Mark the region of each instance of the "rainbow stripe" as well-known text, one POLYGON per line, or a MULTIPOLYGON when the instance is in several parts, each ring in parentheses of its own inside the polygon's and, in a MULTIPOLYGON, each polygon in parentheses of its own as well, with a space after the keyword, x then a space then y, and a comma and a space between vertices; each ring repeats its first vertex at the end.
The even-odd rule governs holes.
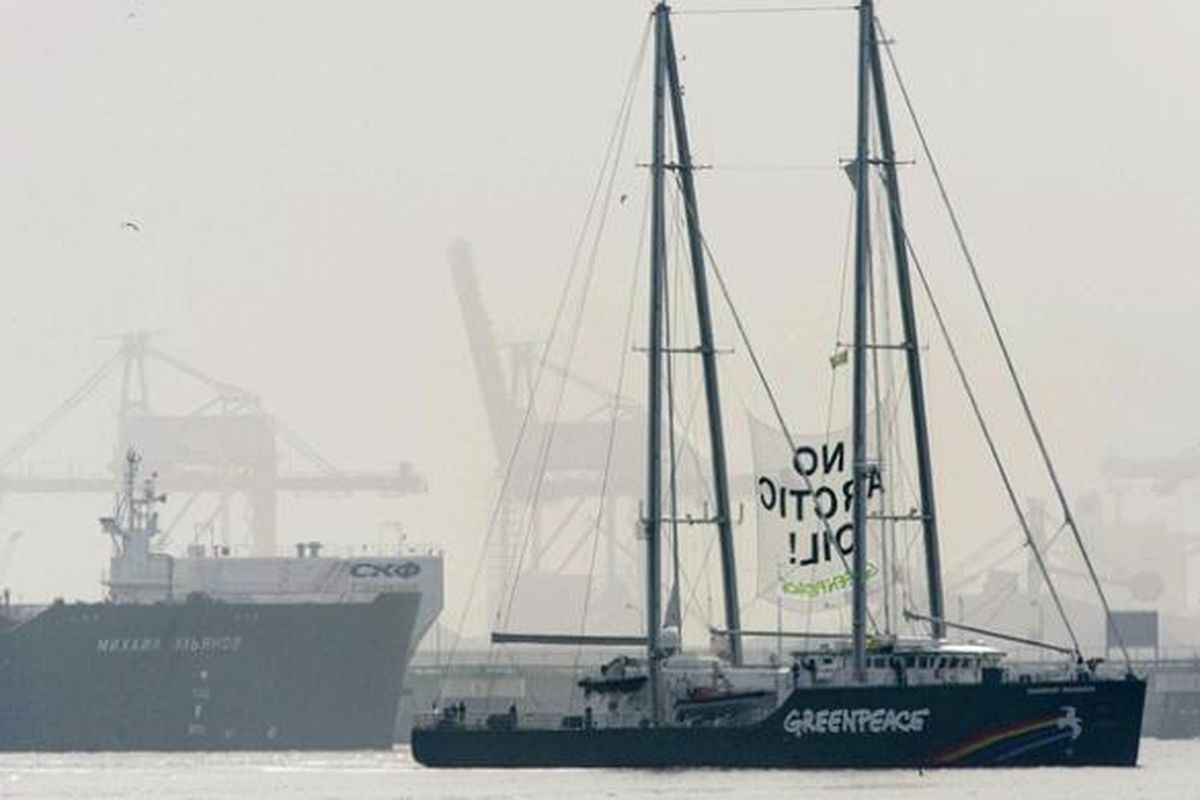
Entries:
MULTIPOLYGON (((1059 717, 1054 715, 1035 720, 1016 723, 990 731, 967 743, 945 752, 934 759, 936 763, 945 765, 954 764, 995 745, 1039 731, 1056 729, 1059 717)), ((1037 745, 1048 744, 1063 737, 1056 735, 1037 745)), ((1020 748, 1021 753, 1031 748, 1020 748)), ((1002 755, 995 760, 1004 760, 1002 755)))

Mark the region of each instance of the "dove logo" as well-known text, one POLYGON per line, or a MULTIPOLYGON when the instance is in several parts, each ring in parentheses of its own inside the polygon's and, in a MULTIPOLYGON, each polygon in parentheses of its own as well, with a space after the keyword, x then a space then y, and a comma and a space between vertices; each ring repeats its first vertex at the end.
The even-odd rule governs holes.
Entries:
POLYGON ((1082 735, 1082 720, 1077 715, 1077 709, 1073 706, 1062 706, 1063 715, 1055 720, 1056 729, 1061 730, 1068 731, 1070 735, 1070 741, 1074 741, 1082 735))

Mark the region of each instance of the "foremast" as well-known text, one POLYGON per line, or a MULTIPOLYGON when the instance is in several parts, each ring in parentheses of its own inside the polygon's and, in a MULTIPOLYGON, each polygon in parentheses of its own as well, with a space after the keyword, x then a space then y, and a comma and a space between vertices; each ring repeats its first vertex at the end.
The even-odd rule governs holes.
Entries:
POLYGON ((701 235, 693 172, 693 165, 683 105, 683 96, 669 15, 665 20, 666 65, 672 106, 680 186, 683 197, 693 279, 699 338, 699 354, 702 362, 716 512, 715 524, 717 528, 722 574, 724 608, 730 659, 735 665, 742 662, 741 631, 735 555, 732 531, 732 518, 715 346, 708 293, 703 239, 701 235))
POLYGON ((646 541, 646 594, 647 657, 653 724, 661 724, 663 717, 661 683, 661 599, 662 455, 665 276, 667 254, 665 194, 667 170, 677 171, 683 197, 699 335, 698 353, 702 362, 716 509, 715 523, 720 547, 725 618, 730 659, 736 664, 742 663, 739 605, 725 447, 704 252, 683 101, 683 97, 670 22, 670 7, 659 1, 653 12, 654 62, 651 182, 651 264, 648 351, 647 490, 643 530, 646 541), (677 164, 666 163, 668 99, 675 138, 677 164))

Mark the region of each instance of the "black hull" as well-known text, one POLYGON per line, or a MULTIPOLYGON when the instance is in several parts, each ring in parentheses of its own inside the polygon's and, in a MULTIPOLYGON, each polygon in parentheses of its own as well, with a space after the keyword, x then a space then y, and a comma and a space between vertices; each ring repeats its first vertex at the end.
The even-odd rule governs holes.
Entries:
POLYGON ((166 605, 58 604, 0 635, 0 750, 51 751, 137 750, 271 750, 391 748, 395 716, 419 601, 417 594, 384 594, 371 603, 260 604, 219 603, 166 605))
POLYGON ((1142 680, 1083 683, 1033 683, 810 689, 798 690, 762 722, 743 727, 596 728, 577 730, 518 728, 509 730, 464 727, 414 728, 411 752, 421 764, 438 767, 799 768, 803 769, 1016 766, 1131 766, 1136 764, 1146 684, 1142 680))

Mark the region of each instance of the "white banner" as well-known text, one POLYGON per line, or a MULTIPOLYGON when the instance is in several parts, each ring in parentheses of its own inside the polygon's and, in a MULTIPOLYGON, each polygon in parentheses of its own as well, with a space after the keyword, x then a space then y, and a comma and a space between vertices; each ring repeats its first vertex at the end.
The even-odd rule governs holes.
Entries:
MULTIPOLYGON (((751 439, 755 466, 755 502, 757 511, 758 593, 765 598, 832 606, 843 605, 851 600, 853 548, 852 500, 853 496, 852 451, 848 429, 817 436, 794 437, 794 451, 783 432, 750 416, 751 439)), ((872 470, 868 479, 868 515, 881 513, 883 488, 877 470, 872 470)), ((877 565, 868 559, 867 576, 869 586, 878 573, 877 565)))

